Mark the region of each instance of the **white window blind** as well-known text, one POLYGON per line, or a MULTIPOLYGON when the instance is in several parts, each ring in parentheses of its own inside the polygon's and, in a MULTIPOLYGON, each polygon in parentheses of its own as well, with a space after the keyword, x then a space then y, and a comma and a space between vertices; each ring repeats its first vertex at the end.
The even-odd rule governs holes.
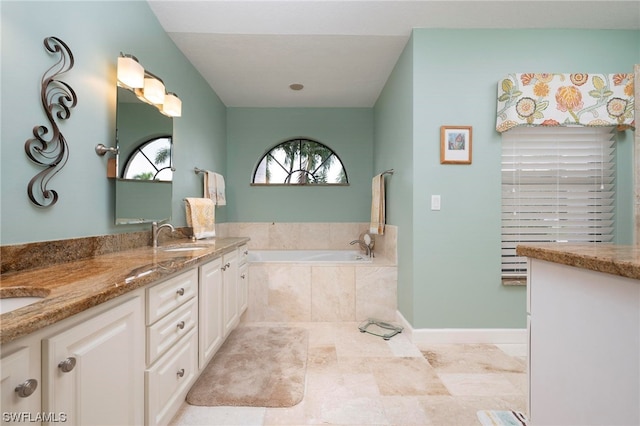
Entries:
POLYGON ((516 255, 516 246, 521 242, 546 242, 589 243, 612 242, 614 232, 615 166, 615 143, 612 127, 524 127, 510 130, 502 134, 502 278, 526 276, 526 259, 516 255))

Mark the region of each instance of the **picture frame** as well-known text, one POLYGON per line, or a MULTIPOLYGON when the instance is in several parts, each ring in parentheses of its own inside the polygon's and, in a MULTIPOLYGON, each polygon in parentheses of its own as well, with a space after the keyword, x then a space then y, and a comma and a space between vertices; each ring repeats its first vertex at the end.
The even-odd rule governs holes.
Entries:
POLYGON ((472 126, 441 126, 440 131, 440 164, 472 164, 472 126))

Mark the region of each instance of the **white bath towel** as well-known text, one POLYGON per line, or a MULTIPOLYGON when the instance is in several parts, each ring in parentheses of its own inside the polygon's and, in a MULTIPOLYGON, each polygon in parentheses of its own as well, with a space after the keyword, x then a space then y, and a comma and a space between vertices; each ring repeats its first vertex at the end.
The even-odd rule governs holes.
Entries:
POLYGON ((187 225, 193 229, 193 234, 196 239, 202 239, 215 237, 215 210, 213 202, 210 198, 185 198, 185 203, 186 219, 187 225))
POLYGON ((372 197, 371 216, 371 220, 369 232, 372 234, 382 235, 384 234, 385 220, 385 199, 384 176, 380 174, 374 177, 372 181, 372 197))
POLYGON ((220 174, 206 170, 204 178, 204 197, 212 200, 215 205, 226 205, 225 182, 224 177, 220 174))

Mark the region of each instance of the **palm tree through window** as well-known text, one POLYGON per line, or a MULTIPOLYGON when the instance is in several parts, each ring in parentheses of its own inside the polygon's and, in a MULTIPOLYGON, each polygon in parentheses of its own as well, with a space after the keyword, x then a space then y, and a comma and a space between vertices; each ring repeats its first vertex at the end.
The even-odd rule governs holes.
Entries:
POLYGON ((292 139, 279 144, 267 152, 260 160, 254 172, 252 182, 254 184, 271 184, 298 185, 315 184, 348 185, 348 180, 346 171, 342 162, 335 152, 322 143, 308 139, 292 139))
POLYGON ((141 144, 135 149, 126 162, 123 175, 125 179, 171 181, 173 176, 171 150, 172 136, 163 136, 154 138, 141 144))

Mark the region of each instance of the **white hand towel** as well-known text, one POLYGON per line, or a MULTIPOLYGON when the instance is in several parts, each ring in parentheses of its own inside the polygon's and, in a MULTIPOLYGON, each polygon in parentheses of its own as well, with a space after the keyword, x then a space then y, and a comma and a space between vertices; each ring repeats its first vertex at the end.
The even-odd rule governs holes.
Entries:
POLYGON ((220 174, 206 170, 204 178, 204 198, 212 199, 215 205, 226 205, 225 182, 224 177, 220 174))
POLYGON ((372 178, 372 198, 370 232, 371 234, 384 235, 385 219, 385 199, 384 176, 380 174, 372 178))
POLYGON ((226 200, 225 181, 223 175, 216 173, 215 172, 216 192, 216 205, 220 206, 222 205, 226 205, 226 200))
POLYGON ((193 229, 193 234, 196 239, 210 238, 215 237, 215 208, 212 200, 208 198, 185 198, 185 205, 187 225, 193 229))
POLYGON ((215 205, 216 197, 216 182, 215 173, 210 171, 204 171, 204 198, 208 198, 214 201, 215 205))

